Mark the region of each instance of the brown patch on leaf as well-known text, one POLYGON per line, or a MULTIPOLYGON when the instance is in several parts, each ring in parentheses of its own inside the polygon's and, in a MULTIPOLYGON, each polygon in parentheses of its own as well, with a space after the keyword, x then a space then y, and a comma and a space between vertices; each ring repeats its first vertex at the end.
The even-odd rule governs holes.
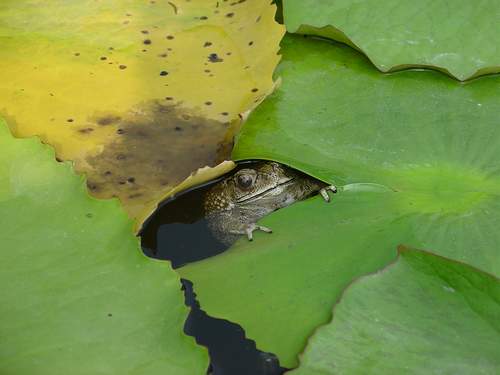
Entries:
POLYGON ((121 118, 122 117, 111 114, 105 114, 107 115, 102 115, 97 117, 96 120, 95 120, 98 125, 105 126, 114 124, 118 123, 121 119, 121 118))
POLYGON ((128 115, 103 115, 95 116, 88 125, 108 129, 112 127, 115 134, 111 142, 105 145, 101 153, 87 158, 86 161, 91 168, 88 174, 88 185, 92 194, 99 198, 110 198, 116 195, 124 203, 131 216, 135 216, 146 205, 156 200, 198 168, 206 166, 214 166, 223 160, 229 158, 232 146, 232 132, 227 123, 206 119, 191 111, 187 112, 174 104, 165 104, 154 102, 143 107, 128 115))

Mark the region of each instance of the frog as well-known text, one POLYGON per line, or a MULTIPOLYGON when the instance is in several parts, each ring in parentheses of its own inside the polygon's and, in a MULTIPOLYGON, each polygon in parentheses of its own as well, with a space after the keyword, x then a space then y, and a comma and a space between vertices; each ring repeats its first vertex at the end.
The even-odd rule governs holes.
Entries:
POLYGON ((208 227, 215 238, 223 244, 230 246, 242 235, 246 235, 249 241, 253 241, 253 232, 258 230, 267 233, 272 233, 272 229, 256 223, 263 217, 275 211, 317 194, 320 194, 325 202, 331 202, 329 193, 336 193, 337 189, 334 185, 330 185, 283 164, 272 161, 259 161, 247 165, 213 185, 206 194, 203 205, 208 227))

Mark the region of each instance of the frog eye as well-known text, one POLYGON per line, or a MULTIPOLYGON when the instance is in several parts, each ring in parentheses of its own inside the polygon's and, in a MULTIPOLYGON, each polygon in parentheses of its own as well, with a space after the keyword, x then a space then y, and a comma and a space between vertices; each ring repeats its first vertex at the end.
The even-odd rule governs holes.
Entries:
POLYGON ((237 176, 237 182, 240 187, 245 189, 250 187, 253 183, 253 176, 249 174, 241 174, 237 176))

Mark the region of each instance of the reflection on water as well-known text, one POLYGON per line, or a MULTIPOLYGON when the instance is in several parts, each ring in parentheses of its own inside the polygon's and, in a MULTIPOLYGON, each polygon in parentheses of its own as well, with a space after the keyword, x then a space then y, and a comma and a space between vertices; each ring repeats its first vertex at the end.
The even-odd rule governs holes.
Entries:
MULTIPOLYGON (((203 202, 205 194, 219 179, 202 186, 196 187, 163 202, 158 209, 145 223, 140 234, 142 247, 145 254, 153 258, 171 261, 173 267, 177 268, 188 263, 211 257, 227 250, 227 246, 223 245, 214 238, 209 230, 203 217, 203 202)), ((185 293, 185 302, 191 309, 185 324, 184 330, 186 334, 194 337, 198 343, 207 347, 209 351, 211 363, 206 373, 216 375, 276 375, 283 374, 285 369, 280 367, 278 358, 274 354, 258 351, 255 342, 246 338, 242 327, 226 320, 210 317, 201 309, 194 292, 192 283, 187 280, 182 280, 182 288, 185 293)))

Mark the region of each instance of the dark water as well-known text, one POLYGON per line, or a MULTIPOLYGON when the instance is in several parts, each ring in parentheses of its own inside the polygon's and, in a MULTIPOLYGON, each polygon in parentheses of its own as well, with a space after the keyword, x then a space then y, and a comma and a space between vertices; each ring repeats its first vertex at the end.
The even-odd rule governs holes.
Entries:
POLYGON ((213 237, 206 224, 203 214, 203 200, 205 194, 214 183, 210 183, 190 190, 162 203, 156 211, 144 224, 140 234, 141 238, 141 245, 145 254, 153 258, 171 261, 173 267, 177 268, 188 263, 207 258, 223 252, 226 248, 213 237))
MULTIPOLYGON (((145 223, 140 234, 142 247, 145 254, 153 258, 171 261, 173 267, 177 268, 188 263, 214 256, 226 250, 226 246, 217 241, 211 234, 203 217, 203 202, 205 194, 219 179, 208 184, 191 189, 162 203, 158 209, 145 223)), ((266 353, 258 350, 254 341, 246 338, 242 327, 229 321, 208 316, 202 309, 196 299, 195 288, 189 280, 182 280, 182 286, 185 296, 185 302, 191 309, 184 327, 185 333, 195 338, 198 344, 206 346, 209 352, 211 363, 206 374, 221 375, 276 375, 283 374, 286 369, 280 367, 278 358, 273 353, 266 353)))

